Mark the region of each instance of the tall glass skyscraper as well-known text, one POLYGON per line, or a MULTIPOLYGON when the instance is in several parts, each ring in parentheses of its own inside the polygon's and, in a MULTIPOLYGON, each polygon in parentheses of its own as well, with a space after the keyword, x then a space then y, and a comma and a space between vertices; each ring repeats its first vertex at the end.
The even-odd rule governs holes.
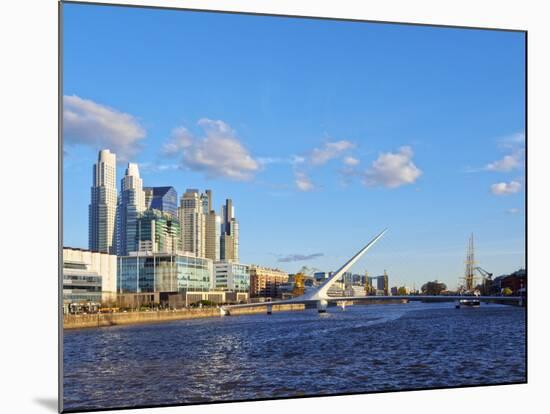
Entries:
POLYGON ((116 249, 116 220, 117 200, 116 177, 116 155, 107 149, 99 151, 97 163, 93 167, 93 177, 91 191, 91 201, 89 205, 89 249, 93 251, 114 254, 116 249))
POLYGON ((231 199, 226 199, 226 204, 222 208, 222 221, 220 241, 220 259, 223 260, 239 262, 239 224, 235 217, 233 203, 231 199))
POLYGON ((143 190, 143 184, 139 174, 138 164, 133 163, 129 163, 124 176, 121 182, 122 189, 119 199, 117 211, 117 255, 122 256, 138 250, 137 223, 138 215, 145 210, 145 194, 143 190))
POLYGON ((146 199, 146 207, 152 209, 160 210, 160 211, 171 214, 172 216, 177 217, 177 192, 173 187, 169 186, 163 187, 146 187, 144 188, 146 199))

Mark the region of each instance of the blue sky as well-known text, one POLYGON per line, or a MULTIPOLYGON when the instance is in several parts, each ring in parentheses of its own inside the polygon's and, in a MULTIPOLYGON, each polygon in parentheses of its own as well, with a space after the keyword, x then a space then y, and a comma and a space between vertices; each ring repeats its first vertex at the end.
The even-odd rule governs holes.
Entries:
POLYGON ((469 233, 475 233, 478 264, 496 275, 513 271, 522 266, 525 239, 524 102, 524 37, 522 33, 319 20, 68 4, 64 6, 64 245, 87 248, 87 215, 93 164, 100 148, 114 149, 120 161, 117 180, 122 178, 125 160, 138 162, 146 186, 174 185, 180 196, 187 188, 212 189, 217 210, 227 196, 233 199, 241 230, 241 261, 279 267, 293 273, 303 266, 333 271, 385 226, 390 232, 352 269, 359 273, 380 274, 387 269, 391 285, 413 285, 437 278, 454 288, 464 271, 464 256, 469 233))

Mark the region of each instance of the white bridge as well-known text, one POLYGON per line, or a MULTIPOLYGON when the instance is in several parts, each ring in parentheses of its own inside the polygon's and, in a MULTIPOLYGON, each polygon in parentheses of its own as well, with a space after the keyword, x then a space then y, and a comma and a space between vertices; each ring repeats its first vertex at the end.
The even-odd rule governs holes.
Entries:
POLYGON ((336 297, 328 296, 328 291, 332 285, 336 282, 386 233, 387 229, 377 235, 328 279, 320 286, 314 289, 306 291, 303 295, 286 300, 221 306, 220 311, 222 315, 230 315, 232 309, 236 309, 266 307, 268 314, 271 314, 273 305, 283 305, 302 304, 306 305, 315 304, 319 313, 326 312, 329 303, 361 302, 393 300, 420 301, 457 301, 465 299, 475 299, 481 302, 494 302, 516 304, 523 305, 524 297, 512 296, 476 296, 418 295, 388 296, 348 296, 336 297))

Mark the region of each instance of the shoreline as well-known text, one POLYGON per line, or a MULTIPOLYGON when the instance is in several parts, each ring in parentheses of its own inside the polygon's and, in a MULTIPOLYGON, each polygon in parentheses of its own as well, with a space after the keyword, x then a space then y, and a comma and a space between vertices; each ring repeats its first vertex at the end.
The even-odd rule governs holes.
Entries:
MULTIPOLYGON (((171 311, 141 311, 122 313, 107 313, 68 315, 64 315, 63 320, 63 330, 69 330, 95 328, 130 325, 158 323, 173 321, 205 318, 222 317, 219 308, 204 308, 200 309, 186 309, 171 311)), ((273 312, 290 311, 298 311, 306 309, 304 304, 287 304, 285 305, 272 305, 273 312)), ((235 309, 230 313, 235 316, 240 315, 265 313, 266 309, 261 308, 235 309)))

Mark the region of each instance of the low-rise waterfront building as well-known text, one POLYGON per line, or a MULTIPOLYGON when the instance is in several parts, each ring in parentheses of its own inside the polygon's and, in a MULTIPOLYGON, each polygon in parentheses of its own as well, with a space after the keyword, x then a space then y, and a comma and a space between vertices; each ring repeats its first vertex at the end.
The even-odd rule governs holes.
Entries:
POLYGON ((116 300, 117 282, 117 261, 115 255, 77 248, 63 247, 63 299, 65 304, 76 303, 99 303, 107 304, 116 300))
POLYGON ((214 287, 213 260, 197 257, 192 254, 185 254, 157 253, 149 252, 133 252, 126 256, 118 258, 118 293, 164 292, 209 291, 214 287))
POLYGON ((249 266, 234 262, 220 261, 214 263, 215 279, 215 289, 239 292, 249 292, 250 288, 250 270, 249 266))
POLYGON ((279 287, 282 284, 288 282, 289 274, 279 269, 273 269, 255 265, 250 265, 250 297, 266 297, 275 298, 280 296, 279 287))

